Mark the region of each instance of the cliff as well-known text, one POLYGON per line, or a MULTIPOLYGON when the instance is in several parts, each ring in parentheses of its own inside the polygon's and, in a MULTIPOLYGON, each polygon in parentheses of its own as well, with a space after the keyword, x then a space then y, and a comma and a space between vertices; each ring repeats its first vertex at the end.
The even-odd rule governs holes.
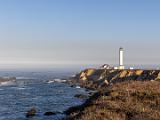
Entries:
POLYGON ((110 85, 121 82, 126 81, 134 80, 138 81, 155 80, 160 80, 160 70, 144 70, 140 69, 132 70, 126 70, 128 69, 123 70, 105 69, 94 69, 90 68, 92 69, 87 69, 82 71, 74 77, 72 81, 78 83, 76 82, 80 83, 80 85, 84 87, 91 88, 95 89, 110 85))
POLYGON ((73 107, 67 110, 65 113, 69 115, 68 119, 71 120, 159 120, 160 116, 160 82, 158 81, 126 81, 128 82, 123 82, 115 84, 113 86, 102 89, 97 92, 93 95, 82 105, 73 107))
POLYGON ((97 90, 97 92, 92 95, 89 99, 87 99, 85 103, 81 105, 69 108, 65 113, 68 115, 68 120, 159 120, 160 116, 160 70, 129 70, 97 69, 87 69, 83 71, 82 71, 78 74, 72 79, 73 83, 77 83, 77 82, 83 87, 84 87, 97 90))

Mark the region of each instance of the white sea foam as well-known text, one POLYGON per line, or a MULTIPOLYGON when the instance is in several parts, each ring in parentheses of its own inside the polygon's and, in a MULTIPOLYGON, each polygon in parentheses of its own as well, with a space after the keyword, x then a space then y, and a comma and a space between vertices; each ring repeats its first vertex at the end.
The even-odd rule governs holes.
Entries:
POLYGON ((46 83, 52 83, 57 82, 62 83, 66 82, 66 80, 58 79, 53 79, 55 80, 50 80, 46 83))
POLYGON ((76 86, 76 88, 79 88, 77 89, 82 88, 80 86, 76 86))
POLYGON ((30 79, 34 79, 36 78, 24 77, 18 76, 20 77, 16 77, 16 80, 25 80, 30 79))
POLYGON ((15 81, 3 81, 5 82, 0 82, 0 86, 6 86, 15 85, 15 81))
POLYGON ((25 87, 18 87, 17 89, 21 90, 26 89, 25 87))
POLYGON ((66 82, 66 80, 58 79, 54 79, 55 82, 66 82))
POLYGON ((46 83, 50 83, 48 84, 53 83, 56 81, 52 80, 50 80, 46 83))

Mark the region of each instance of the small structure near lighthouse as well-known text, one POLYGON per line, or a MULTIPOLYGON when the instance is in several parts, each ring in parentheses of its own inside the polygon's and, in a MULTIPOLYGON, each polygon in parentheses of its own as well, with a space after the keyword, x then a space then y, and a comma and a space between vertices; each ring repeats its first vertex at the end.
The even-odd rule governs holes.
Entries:
POLYGON ((124 69, 125 68, 124 65, 124 50, 121 46, 119 49, 119 69, 124 69))

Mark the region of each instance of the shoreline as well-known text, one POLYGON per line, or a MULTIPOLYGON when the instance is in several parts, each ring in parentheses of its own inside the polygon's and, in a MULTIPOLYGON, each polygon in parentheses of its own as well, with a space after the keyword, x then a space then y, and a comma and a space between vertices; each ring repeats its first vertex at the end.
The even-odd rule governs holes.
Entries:
MULTIPOLYGON (((160 70, 144 70, 140 69, 132 70, 108 70, 109 71, 114 71, 112 72, 117 74, 112 74, 112 77, 110 76, 111 74, 106 74, 109 75, 104 77, 107 78, 113 79, 117 82, 113 82, 113 80, 111 85, 109 82, 109 84, 105 82, 105 78, 103 81, 106 85, 102 84, 102 80, 98 81, 94 80, 97 79, 97 75, 99 78, 106 70, 94 69, 87 69, 83 71, 82 71, 78 74, 72 79, 73 83, 73 84, 77 83, 82 87, 90 90, 93 89, 93 90, 97 89, 97 91, 86 100, 83 104, 76 106, 71 107, 65 111, 63 112, 67 115, 66 120, 94 120, 94 117, 98 117, 100 119, 105 118, 105 116, 107 120, 107 114, 110 114, 107 112, 103 112, 97 116, 93 113, 92 109, 95 110, 100 108, 102 103, 105 107, 108 104, 104 104, 102 98, 104 97, 109 101, 111 102, 115 101, 109 98, 113 98, 117 100, 117 105, 119 101, 119 99, 124 99, 121 101, 128 99, 134 99, 138 101, 139 101, 140 98, 142 103, 148 100, 149 101, 154 101, 156 105, 159 104, 157 105, 159 106, 154 108, 160 112, 160 103, 157 103, 155 101, 160 99, 160 91, 156 91, 155 89, 152 90, 148 88, 159 88, 160 86, 160 70), (116 97, 120 96, 120 98, 116 98, 112 95, 115 87, 116 87, 118 86, 120 87, 116 88, 117 95, 116 97), (124 96, 122 95, 119 96, 119 90, 124 92, 124 96), (126 95, 130 89, 132 90, 129 97, 126 95), (85 72, 86 73, 84 77, 83 79, 81 75, 85 72), (142 88, 145 87, 147 86, 146 91, 142 88), (98 74, 97 71, 102 71, 98 74), (97 100, 99 104, 98 106, 97 104, 97 100), (117 79, 119 79, 118 83, 117 79), (90 75, 89 73, 90 70, 90 75), (135 91, 137 92, 132 92, 135 91)), ((115 116, 119 116, 120 118, 119 120, 134 119, 135 119, 138 115, 140 120, 144 119, 148 120, 151 119, 155 120, 157 119, 150 114, 153 113, 152 108, 148 109, 151 112, 145 113, 145 110, 139 111, 135 114, 133 110, 129 112, 129 106, 125 107, 123 105, 122 109, 128 109, 124 112, 120 107, 121 113, 118 113, 114 112, 115 116), (144 113, 147 116, 143 116, 144 113)), ((108 120, 118 120, 117 117, 113 119, 114 115, 110 115, 110 119, 109 117, 108 120)), ((141 105, 140 104, 139 102, 135 103, 134 102, 128 103, 125 101, 124 103, 128 104, 132 104, 132 103, 141 105)), ((108 106, 104 110, 108 111, 108 106)), ((160 117, 160 114, 155 114, 160 117)))

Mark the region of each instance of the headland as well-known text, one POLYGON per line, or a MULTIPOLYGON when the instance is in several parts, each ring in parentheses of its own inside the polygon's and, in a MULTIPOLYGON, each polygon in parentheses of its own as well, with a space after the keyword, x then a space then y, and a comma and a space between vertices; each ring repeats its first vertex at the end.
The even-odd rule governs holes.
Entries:
POLYGON ((152 70, 132 69, 134 70, 126 69, 121 70, 109 69, 99 69, 89 68, 91 69, 86 69, 77 74, 72 80, 71 83, 74 84, 78 84, 82 87, 84 87, 88 89, 91 89, 97 91, 88 99, 87 99, 85 103, 79 106, 72 107, 68 109, 68 110, 64 112, 68 115, 67 119, 72 120, 145 120, 158 120, 160 117, 160 70, 152 70))

